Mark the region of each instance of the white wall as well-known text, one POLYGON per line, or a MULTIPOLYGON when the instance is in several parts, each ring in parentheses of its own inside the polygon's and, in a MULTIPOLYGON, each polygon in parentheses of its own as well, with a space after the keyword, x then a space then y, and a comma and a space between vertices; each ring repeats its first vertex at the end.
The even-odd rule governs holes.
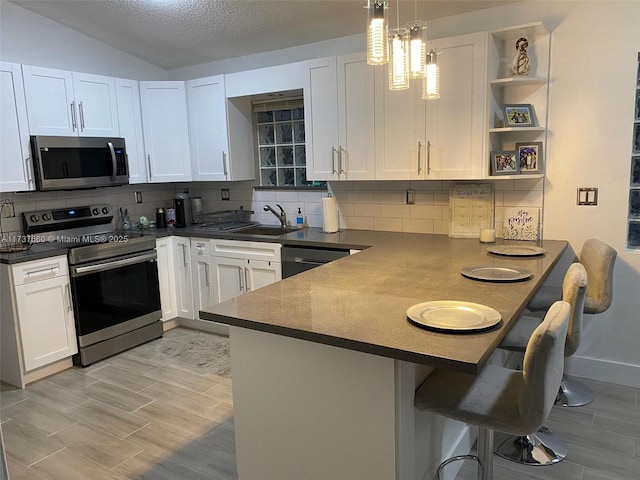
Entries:
POLYGON ((11 62, 89 73, 142 80, 164 80, 168 77, 166 70, 139 59, 27 10, 4 0, 0 0, 0 60, 11 62))

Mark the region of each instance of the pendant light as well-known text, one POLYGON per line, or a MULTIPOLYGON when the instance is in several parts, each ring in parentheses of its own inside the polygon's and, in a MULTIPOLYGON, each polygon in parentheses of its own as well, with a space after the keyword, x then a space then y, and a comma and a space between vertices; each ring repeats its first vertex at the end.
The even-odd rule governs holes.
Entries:
POLYGON ((405 28, 397 28, 390 31, 390 56, 388 74, 388 85, 390 90, 394 91, 408 89, 409 87, 409 30, 405 28))
POLYGON ((368 16, 367 23, 367 63, 370 65, 381 65, 388 63, 388 17, 387 10, 388 8, 386 0, 367 0, 367 8, 368 16))
POLYGON ((432 48, 426 55, 425 77, 423 79, 423 87, 422 98, 426 100, 439 99, 440 95, 439 66, 437 62, 437 54, 432 48))
POLYGON ((410 57, 409 64, 409 70, 410 78, 414 79, 424 77, 425 73, 426 39, 427 26, 426 22, 417 20, 417 0, 414 0, 414 21, 406 25, 406 27, 409 31, 409 53, 410 57))

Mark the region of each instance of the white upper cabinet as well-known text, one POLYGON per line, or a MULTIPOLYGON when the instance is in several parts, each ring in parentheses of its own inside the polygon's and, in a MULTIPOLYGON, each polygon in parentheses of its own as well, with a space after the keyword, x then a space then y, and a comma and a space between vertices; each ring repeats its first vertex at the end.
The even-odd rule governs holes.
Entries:
POLYGON ((374 110, 375 70, 366 64, 365 54, 354 54, 315 60, 307 62, 307 82, 304 95, 305 107, 305 128, 307 159, 307 177, 311 180, 362 180, 373 179, 375 175, 374 166, 374 110))
POLYGON ((30 133, 34 135, 93 136, 115 137, 119 136, 115 83, 114 78, 46 68, 23 65, 23 72, 30 133))
POLYGON ((19 64, 0 62, 0 160, 0 192, 33 190, 35 187, 32 175, 32 165, 30 157, 28 122, 22 78, 22 72, 19 64))
POLYGON ((185 86, 184 82, 178 81, 142 81, 140 85, 140 90, 143 128, 144 144, 148 165, 150 182, 178 182, 191 180, 191 168, 187 111, 186 105, 185 86))
MULTIPOLYGON (((421 81, 413 81, 409 89, 401 91, 390 91, 384 81, 377 82, 376 127, 376 178, 380 180, 461 179, 483 178, 485 161, 484 150, 484 128, 486 88, 486 33, 478 33, 436 40, 432 45, 437 52, 440 68, 440 99, 426 101, 421 98, 421 81)), ((387 76, 381 69, 377 75, 387 76)))
POLYGON ((427 172, 426 179, 474 179, 483 178, 487 158, 484 147, 485 129, 486 69, 486 34, 482 32, 435 40, 434 45, 440 66, 440 99, 433 101, 427 101, 427 172))
POLYGON ((191 153, 192 179, 198 181, 248 180, 254 178, 253 154, 253 144, 250 100, 246 97, 227 101, 225 89, 225 78, 222 74, 186 82, 189 117, 189 130, 191 153))
POLYGON ((120 79, 116 77, 115 81, 118 117, 120 129, 120 136, 125 137, 126 151, 128 159, 129 173, 129 179, 130 183, 144 183, 148 181, 147 163, 145 159, 144 145, 141 108, 140 103, 139 82, 135 80, 120 79))

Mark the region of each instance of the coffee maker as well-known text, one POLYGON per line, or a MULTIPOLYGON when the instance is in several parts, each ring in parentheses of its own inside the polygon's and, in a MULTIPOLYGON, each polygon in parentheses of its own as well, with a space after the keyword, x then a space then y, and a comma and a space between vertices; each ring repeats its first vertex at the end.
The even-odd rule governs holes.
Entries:
POLYGON ((189 194, 185 192, 186 193, 180 193, 175 196, 174 203, 176 219, 175 226, 177 228, 183 228, 191 225, 192 221, 192 207, 190 198, 189 194))

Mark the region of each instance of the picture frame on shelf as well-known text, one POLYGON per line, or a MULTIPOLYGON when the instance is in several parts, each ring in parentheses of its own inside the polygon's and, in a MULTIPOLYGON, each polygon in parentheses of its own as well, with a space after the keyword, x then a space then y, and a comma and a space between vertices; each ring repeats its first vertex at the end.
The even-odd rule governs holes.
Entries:
POLYGON ((543 152, 543 142, 517 142, 515 145, 516 157, 518 161, 519 171, 522 174, 537 174, 542 172, 543 152))
POLYGON ((534 121, 534 113, 532 104, 503 104, 504 127, 530 127, 535 126, 534 121))
POLYGON ((515 175, 519 174, 519 164, 515 150, 502 150, 498 151, 492 151, 490 159, 492 175, 515 175))

